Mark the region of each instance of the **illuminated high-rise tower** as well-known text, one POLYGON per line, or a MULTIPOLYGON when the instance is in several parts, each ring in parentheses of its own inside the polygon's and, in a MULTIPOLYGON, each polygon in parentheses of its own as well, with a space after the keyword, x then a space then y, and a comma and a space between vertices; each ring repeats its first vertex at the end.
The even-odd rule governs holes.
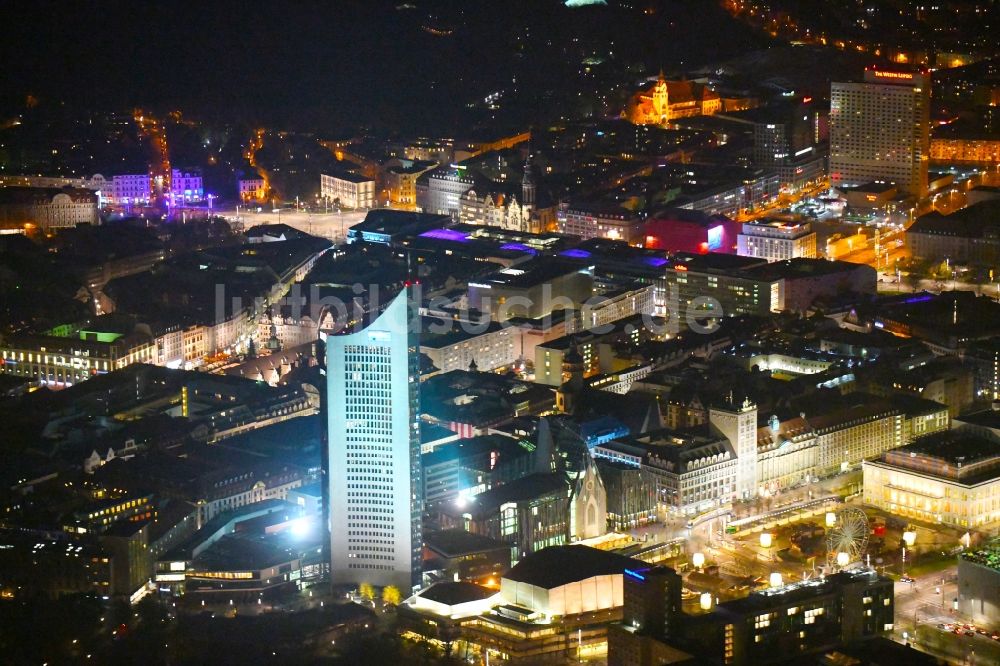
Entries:
POLYGON ((833 82, 831 88, 830 134, 830 172, 832 186, 862 185, 874 181, 894 183, 900 191, 919 198, 926 195, 928 185, 930 80, 926 73, 870 69, 865 72, 864 82, 833 82))
POLYGON ((413 321, 417 309, 410 307, 410 288, 405 288, 380 313, 374 310, 369 318, 350 331, 326 336, 327 359, 329 524, 331 537, 331 579, 334 584, 367 582, 377 586, 394 585, 406 593, 419 583, 422 552, 422 477, 419 437, 419 330, 413 321))
POLYGON ((722 404, 714 406, 709 410, 709 422, 712 433, 726 437, 730 441, 737 456, 737 466, 735 498, 746 500, 757 496, 758 491, 757 468, 757 406, 747 398, 741 404, 730 395, 729 399, 722 404))

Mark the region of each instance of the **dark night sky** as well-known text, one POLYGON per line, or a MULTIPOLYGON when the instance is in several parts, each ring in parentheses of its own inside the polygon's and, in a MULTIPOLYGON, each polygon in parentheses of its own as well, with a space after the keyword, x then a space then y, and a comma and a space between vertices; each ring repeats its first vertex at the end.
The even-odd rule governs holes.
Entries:
POLYGON ((284 0, 260 4, 227 0, 191 2, 7 0, 0 10, 1 101, 8 110, 16 109, 29 91, 45 101, 59 100, 83 108, 175 107, 202 115, 237 116, 298 125, 351 125, 374 120, 387 125, 402 123, 418 126, 438 117, 456 120, 464 103, 507 82, 513 74, 539 90, 575 74, 580 53, 566 53, 565 46, 580 37, 574 48, 600 47, 614 40, 618 58, 655 67, 685 57, 703 61, 731 56, 750 42, 746 31, 723 16, 714 0, 660 0, 666 10, 654 19, 616 8, 566 10, 558 0, 410 0, 416 9, 397 10, 404 0, 284 0), (421 28, 428 24, 455 27, 452 37, 434 37, 421 28), (519 59, 514 57, 514 36, 527 34, 531 35, 519 59))

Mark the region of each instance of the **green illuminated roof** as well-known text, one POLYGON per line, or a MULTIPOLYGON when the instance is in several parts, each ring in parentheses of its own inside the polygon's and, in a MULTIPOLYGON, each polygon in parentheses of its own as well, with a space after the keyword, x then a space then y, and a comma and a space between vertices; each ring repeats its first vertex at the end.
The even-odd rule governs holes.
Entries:
POLYGON ((81 330, 79 332, 80 340, 88 340, 109 343, 123 337, 121 333, 93 331, 81 330))

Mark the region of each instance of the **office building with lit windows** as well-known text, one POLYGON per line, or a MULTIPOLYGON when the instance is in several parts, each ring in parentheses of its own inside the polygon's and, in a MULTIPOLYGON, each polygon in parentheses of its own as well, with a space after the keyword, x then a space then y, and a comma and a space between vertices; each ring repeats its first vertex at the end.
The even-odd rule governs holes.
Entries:
POLYGON ((422 474, 420 457, 418 360, 419 330, 407 288, 392 299, 381 312, 373 310, 368 321, 340 334, 323 334, 327 348, 329 452, 329 524, 331 539, 331 578, 334 584, 367 582, 378 586, 393 585, 408 591, 419 583, 422 552, 422 474))
POLYGON ((1000 400, 1000 336, 974 342, 966 349, 965 361, 972 366, 974 373, 976 397, 980 399, 993 400, 1000 400))
POLYGON ((709 598, 711 612, 689 616, 680 609, 681 580, 673 570, 665 567, 641 567, 627 572, 623 587, 623 620, 608 630, 608 665, 636 666, 685 662, 693 654, 706 662, 738 666, 744 664, 788 663, 796 658, 884 636, 892 631, 894 624, 893 581, 869 569, 852 569, 825 576, 753 592, 749 596, 715 605, 709 598))
POLYGON ((593 238, 602 238, 614 240, 623 240, 630 243, 636 243, 642 241, 642 221, 637 215, 620 206, 612 204, 578 202, 570 205, 559 217, 559 232, 578 236, 585 240, 593 238))
POLYGON ((157 363, 157 345, 146 327, 138 326, 133 330, 102 327, 98 320, 94 326, 60 326, 40 334, 17 334, 7 336, 0 345, 0 373, 29 379, 39 385, 55 389, 68 387, 95 376, 118 370, 135 363, 157 363))
POLYGON ((928 191, 928 163, 930 148, 929 120, 930 78, 926 73, 867 69, 862 82, 833 82, 831 88, 830 133, 830 166, 831 184, 835 187, 858 186, 874 181, 893 183, 902 191, 917 198, 923 197, 928 191))
POLYGON ((796 258, 816 258, 816 235, 809 222, 795 222, 779 220, 759 220, 743 223, 742 232, 737 237, 737 251, 739 255, 766 259, 770 262, 796 258))
POLYGON ((711 613, 691 618, 683 624, 685 648, 717 663, 733 665, 779 663, 786 662, 797 656, 816 653, 857 641, 867 640, 889 634, 894 627, 894 604, 893 581, 869 569, 854 569, 755 592, 744 598, 722 603, 711 613))
POLYGON ((347 208, 368 210, 375 206, 375 181, 367 177, 346 172, 335 175, 321 174, 320 196, 330 202, 347 208))

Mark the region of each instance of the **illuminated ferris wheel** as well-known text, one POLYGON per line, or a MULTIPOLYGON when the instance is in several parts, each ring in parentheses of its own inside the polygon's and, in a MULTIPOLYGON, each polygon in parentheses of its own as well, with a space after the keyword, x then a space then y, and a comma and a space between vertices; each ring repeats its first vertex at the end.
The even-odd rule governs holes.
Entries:
POLYGON ((866 553, 870 532, 869 520, 863 510, 855 507, 845 507, 835 513, 835 523, 828 528, 826 539, 829 564, 843 567, 861 560, 866 553))

